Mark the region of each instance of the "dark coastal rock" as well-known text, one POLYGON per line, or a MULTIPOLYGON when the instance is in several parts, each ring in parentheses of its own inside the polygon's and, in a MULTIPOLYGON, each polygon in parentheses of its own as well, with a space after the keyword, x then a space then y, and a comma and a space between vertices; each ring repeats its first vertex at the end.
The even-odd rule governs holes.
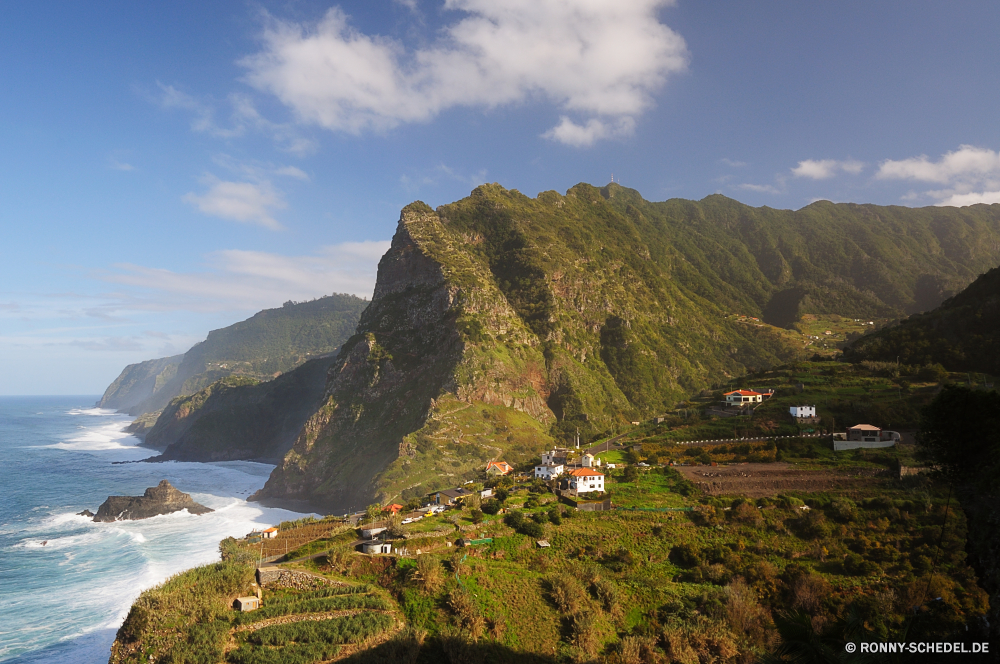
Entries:
POLYGON ((95 515, 88 509, 84 509, 83 511, 77 514, 78 515, 86 517, 94 517, 95 515))
POLYGON ((122 520, 137 520, 187 509, 190 513, 198 515, 214 511, 193 501, 190 495, 179 491, 166 480, 162 480, 156 487, 147 488, 143 496, 110 496, 100 507, 93 520, 97 522, 106 522, 122 520))

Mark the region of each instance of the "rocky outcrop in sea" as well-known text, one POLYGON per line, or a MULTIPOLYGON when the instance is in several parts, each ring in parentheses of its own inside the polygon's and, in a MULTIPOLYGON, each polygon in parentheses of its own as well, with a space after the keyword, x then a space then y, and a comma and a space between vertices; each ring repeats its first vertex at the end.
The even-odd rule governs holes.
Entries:
POLYGON ((175 488, 167 480, 163 480, 155 487, 147 488, 142 496, 110 496, 99 508, 93 518, 94 522, 105 522, 143 519, 187 509, 189 513, 199 515, 215 511, 194 501, 189 494, 182 492, 175 488))

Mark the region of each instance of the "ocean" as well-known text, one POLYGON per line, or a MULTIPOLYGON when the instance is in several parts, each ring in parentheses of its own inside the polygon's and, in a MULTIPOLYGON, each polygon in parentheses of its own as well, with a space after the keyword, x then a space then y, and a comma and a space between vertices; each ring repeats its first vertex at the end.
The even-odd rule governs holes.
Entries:
POLYGON ((263 486, 273 466, 250 462, 193 463, 180 462, 112 464, 117 461, 139 461, 156 453, 138 446, 139 440, 123 431, 132 418, 92 406, 98 397, 0 397, 0 661, 10 664, 93 664, 107 662, 115 634, 138 593, 185 569, 219 560, 218 541, 228 536, 242 536, 253 529, 301 517, 298 513, 246 503, 245 497, 263 486), (164 478, 216 512, 200 516, 181 512, 138 521, 97 523, 76 514, 86 508, 94 512, 109 495, 138 495, 164 478))

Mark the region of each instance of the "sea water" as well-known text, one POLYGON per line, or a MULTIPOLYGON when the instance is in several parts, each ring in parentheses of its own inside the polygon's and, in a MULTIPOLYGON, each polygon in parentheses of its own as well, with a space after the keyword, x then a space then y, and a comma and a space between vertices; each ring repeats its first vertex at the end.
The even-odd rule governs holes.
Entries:
POLYGON ((123 431, 132 418, 92 406, 96 397, 0 397, 0 660, 8 664, 49 663, 84 664, 107 662, 115 634, 138 593, 185 569, 219 560, 218 541, 228 536, 243 536, 251 530, 303 516, 286 510, 265 508, 244 499, 263 485, 273 466, 249 462, 193 463, 112 463, 142 460, 156 453, 139 445, 139 440, 123 431), (137 521, 98 523, 76 514, 86 508, 94 512, 109 495, 138 495, 163 479, 215 512, 199 516, 184 511, 137 521))

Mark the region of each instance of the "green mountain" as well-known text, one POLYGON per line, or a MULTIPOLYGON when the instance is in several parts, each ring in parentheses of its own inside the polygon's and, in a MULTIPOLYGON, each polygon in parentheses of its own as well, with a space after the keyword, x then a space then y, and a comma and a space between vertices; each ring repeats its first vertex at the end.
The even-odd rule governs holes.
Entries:
POLYGON ((164 450, 163 454, 151 461, 218 461, 239 459, 278 463, 289 449, 308 418, 317 410, 324 396, 328 369, 334 361, 333 355, 308 361, 266 383, 246 376, 227 376, 191 395, 175 398, 162 412, 145 438, 145 445, 164 450))
POLYGON ((354 330, 367 301, 351 295, 334 294, 308 302, 295 303, 289 302, 280 308, 264 310, 244 321, 209 333, 206 340, 197 344, 180 358, 167 358, 129 366, 108 390, 98 405, 126 411, 133 416, 163 410, 175 397, 190 395, 227 376, 238 375, 264 382, 300 365, 309 359, 335 353, 354 330), (148 378, 160 367, 153 381, 148 378))
POLYGON ((502 456, 512 463, 529 459, 545 446, 580 435, 585 439, 616 424, 670 410, 678 400, 728 377, 802 356, 802 346, 793 333, 735 318, 736 313, 790 325, 800 314, 895 315, 935 303, 946 291, 969 283, 979 266, 1000 261, 1000 206, 924 210, 819 202, 795 212, 752 208, 718 195, 693 201, 646 202, 637 192, 613 185, 600 189, 581 183, 563 195, 547 191, 532 199, 494 184, 478 187, 469 198, 433 210, 419 201, 404 208, 390 251, 381 259, 374 299, 332 366, 324 405, 310 418, 287 455, 256 498, 306 500, 331 511, 362 505, 374 498, 408 497, 471 477, 486 459, 502 456))
POLYGON ((155 394, 176 375, 177 368, 183 359, 183 354, 170 357, 156 359, 128 365, 110 386, 106 390, 102 398, 97 405, 102 408, 107 408, 127 412, 155 394))
POLYGON ((984 372, 1000 376, 1000 267, 996 267, 983 274, 964 290, 932 311, 911 316, 898 324, 859 339, 844 354, 853 361, 871 360, 899 362, 916 365, 940 364, 953 371, 984 372))

